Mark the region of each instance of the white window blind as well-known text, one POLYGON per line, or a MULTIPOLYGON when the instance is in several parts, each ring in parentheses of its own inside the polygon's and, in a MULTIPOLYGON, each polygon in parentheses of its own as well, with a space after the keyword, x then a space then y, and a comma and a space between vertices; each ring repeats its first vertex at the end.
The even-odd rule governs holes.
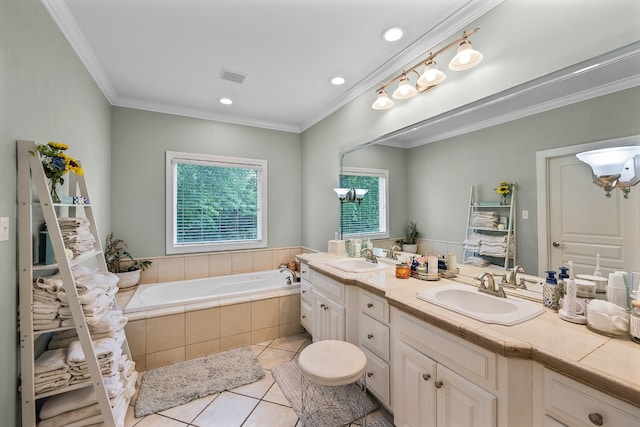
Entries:
POLYGON ((383 238, 388 237, 388 212, 387 207, 388 171, 384 170, 366 169, 345 167, 340 178, 340 188, 359 188, 368 190, 361 203, 342 203, 340 207, 340 216, 342 235, 346 237, 360 236, 374 238, 383 238))
POLYGON ((167 253, 174 253, 247 248, 266 247, 266 239, 264 233, 266 210, 264 205, 266 189, 266 161, 168 152, 167 157, 168 179, 168 199, 170 193, 171 205, 170 213, 171 223, 167 225, 170 229, 171 242, 167 241, 167 253))

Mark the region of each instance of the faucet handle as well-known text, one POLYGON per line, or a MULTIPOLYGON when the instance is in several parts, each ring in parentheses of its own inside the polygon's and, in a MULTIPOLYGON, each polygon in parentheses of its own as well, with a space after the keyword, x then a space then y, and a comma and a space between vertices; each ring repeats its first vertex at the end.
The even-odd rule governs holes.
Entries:
POLYGON ((498 284, 502 285, 507 284, 506 278, 506 274, 493 274, 494 278, 501 278, 500 283, 498 284))

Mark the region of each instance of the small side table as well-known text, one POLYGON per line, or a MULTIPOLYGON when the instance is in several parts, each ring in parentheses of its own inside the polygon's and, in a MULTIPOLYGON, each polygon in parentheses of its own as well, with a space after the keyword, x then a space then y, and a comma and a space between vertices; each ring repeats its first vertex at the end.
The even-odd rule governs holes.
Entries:
POLYGON ((301 379, 301 423, 303 427, 318 426, 327 426, 330 419, 347 419, 354 414, 363 420, 362 425, 366 427, 366 379, 365 370, 367 361, 364 352, 358 347, 348 342, 333 340, 325 340, 313 343, 306 347, 299 355, 298 364, 302 374, 301 379), (357 393, 349 399, 346 394, 349 388, 341 387, 350 385, 357 393), (355 383, 362 378, 362 390, 358 390, 359 386, 355 383))

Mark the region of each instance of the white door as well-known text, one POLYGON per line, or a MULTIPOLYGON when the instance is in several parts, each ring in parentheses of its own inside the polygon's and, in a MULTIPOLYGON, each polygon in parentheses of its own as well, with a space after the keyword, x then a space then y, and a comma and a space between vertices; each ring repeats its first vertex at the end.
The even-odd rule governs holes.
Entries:
POLYGON ((495 427, 497 422, 496 407, 496 397, 440 364, 437 364, 437 380, 435 384, 437 389, 437 427, 495 427))
POLYGON ((549 244, 547 248, 551 265, 544 265, 544 260, 540 260, 539 270, 551 269, 557 271, 560 266, 568 266, 567 261, 574 260, 575 273, 593 274, 595 270, 596 254, 600 254, 600 263, 601 271, 605 277, 614 270, 640 271, 639 259, 640 237, 640 186, 632 188, 628 199, 624 199, 622 192, 618 188, 611 192, 611 198, 605 197, 605 191, 592 183, 591 168, 576 158, 574 153, 549 159, 548 181, 547 185, 549 197, 549 244))
POLYGON ((394 374, 393 389, 394 415, 394 425, 401 427, 436 427, 436 389, 434 385, 436 378, 436 362, 399 340, 394 353, 394 362, 393 366, 394 374))

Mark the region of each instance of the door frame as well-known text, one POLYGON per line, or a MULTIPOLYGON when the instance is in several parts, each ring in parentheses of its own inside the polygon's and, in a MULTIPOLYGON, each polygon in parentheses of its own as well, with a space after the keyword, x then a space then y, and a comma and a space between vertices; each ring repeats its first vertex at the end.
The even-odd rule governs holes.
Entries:
POLYGON ((544 278, 542 266, 549 265, 549 246, 551 238, 549 230, 549 193, 548 189, 550 185, 549 180, 549 163, 554 158, 572 155, 585 151, 624 145, 635 145, 640 144, 640 134, 630 136, 575 145, 540 151, 536 152, 537 206, 537 214, 538 222, 537 226, 538 236, 538 275, 544 278))

